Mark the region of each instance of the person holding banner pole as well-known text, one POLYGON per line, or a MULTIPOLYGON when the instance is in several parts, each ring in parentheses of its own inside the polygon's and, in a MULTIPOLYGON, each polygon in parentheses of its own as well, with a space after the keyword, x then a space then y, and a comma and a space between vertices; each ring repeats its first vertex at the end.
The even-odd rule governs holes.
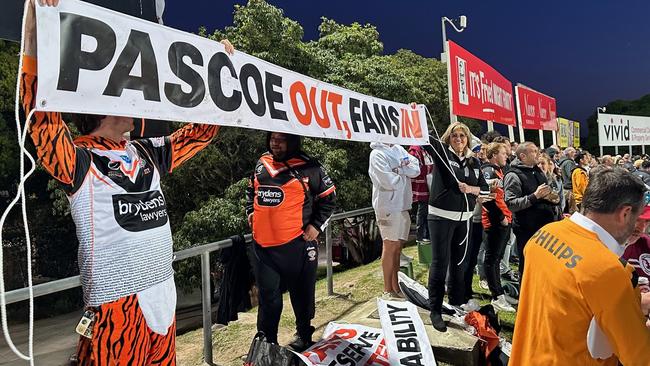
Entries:
MULTIPOLYGON (((36 147, 38 158, 44 169, 60 183, 68 198, 79 241, 79 268, 86 311, 76 330, 81 334, 77 352, 78 364, 83 365, 176 365, 175 338, 176 324, 175 319, 176 293, 172 265, 173 256, 172 237, 166 207, 166 200, 161 189, 161 177, 170 173, 208 145, 217 134, 219 126, 187 124, 169 136, 129 141, 123 135, 133 129, 133 118, 124 116, 72 114, 72 118, 82 135, 74 140, 59 112, 34 112, 28 131, 36 147)), ((34 0, 28 0, 24 38, 25 42, 20 90, 24 112, 29 116, 34 108, 37 87, 36 32, 34 0)), ((42 0, 40 6, 58 6, 58 0, 42 0)), ((226 51, 232 55, 234 50, 229 41, 223 40, 226 51)))
POLYGON ((430 191, 428 222, 432 246, 432 262, 430 268, 428 286, 432 326, 439 331, 444 333, 447 329, 442 317, 442 306, 445 289, 445 280, 449 268, 448 294, 450 305, 462 306, 466 301, 464 278, 465 266, 465 257, 468 251, 469 221, 472 217, 475 204, 478 196, 488 197, 491 192, 480 170, 480 161, 473 156, 469 148, 469 140, 472 135, 466 125, 459 122, 451 123, 439 140, 432 140, 432 144, 425 147, 434 160, 435 167, 433 181, 430 191))

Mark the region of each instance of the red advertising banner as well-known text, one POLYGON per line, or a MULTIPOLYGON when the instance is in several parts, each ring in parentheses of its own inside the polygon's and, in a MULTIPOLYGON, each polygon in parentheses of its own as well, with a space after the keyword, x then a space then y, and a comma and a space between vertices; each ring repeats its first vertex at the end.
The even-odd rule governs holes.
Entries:
POLYGON ((557 112, 555 99, 546 95, 529 88, 518 84, 515 88, 515 93, 517 98, 518 116, 521 126, 525 129, 548 130, 557 130, 557 112))
POLYGON ((516 122, 515 117, 514 99, 512 93, 512 83, 489 65, 452 41, 447 41, 449 52, 448 60, 450 65, 452 110, 455 115, 463 116, 483 120, 490 120, 498 123, 515 126, 516 122))

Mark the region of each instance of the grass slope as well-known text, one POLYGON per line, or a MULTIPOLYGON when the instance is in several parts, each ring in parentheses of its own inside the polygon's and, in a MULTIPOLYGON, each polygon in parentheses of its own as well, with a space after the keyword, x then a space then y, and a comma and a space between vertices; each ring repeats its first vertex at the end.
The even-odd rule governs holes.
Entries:
MULTIPOLYGON (((313 339, 319 339, 325 326, 330 322, 339 319, 351 311, 356 307, 382 294, 383 290, 383 284, 380 260, 369 264, 334 274, 334 290, 337 296, 327 296, 327 282, 324 277, 316 283, 316 315, 313 324, 317 329, 313 339)), ((215 363, 219 365, 242 366, 242 357, 247 354, 251 340, 256 332, 256 325, 257 307, 247 312, 239 314, 239 320, 232 322, 226 327, 216 330, 213 334, 213 353, 215 363)), ((202 330, 199 329, 177 337, 177 359, 179 365, 202 365, 202 347, 203 343, 202 330)), ((284 296, 284 308, 280 323, 279 340, 282 345, 290 342, 295 331, 294 324, 295 320, 287 292, 284 296)), ((428 275, 428 266, 417 263, 417 249, 414 245, 404 249, 405 254, 416 258, 413 262, 414 272, 414 277, 426 286, 428 275)), ((500 313, 503 330, 502 335, 511 340, 513 326, 515 318, 514 314, 500 313)), ((478 276, 474 276, 473 288, 481 304, 486 304, 490 302, 489 290, 481 289, 478 285, 478 276)))

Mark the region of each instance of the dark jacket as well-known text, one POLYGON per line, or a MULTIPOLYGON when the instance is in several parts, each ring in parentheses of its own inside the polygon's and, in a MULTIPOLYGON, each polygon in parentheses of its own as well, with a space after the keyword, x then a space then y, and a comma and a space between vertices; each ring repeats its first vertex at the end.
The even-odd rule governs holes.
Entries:
POLYGON ((489 188, 480 170, 480 161, 475 157, 471 156, 461 160, 455 153, 450 150, 449 145, 442 143, 437 140, 433 140, 431 145, 425 146, 425 150, 433 157, 435 168, 433 172, 433 184, 430 190, 429 205, 443 210, 455 212, 469 212, 473 211, 476 203, 476 196, 472 194, 463 194, 459 188, 456 179, 471 186, 479 186, 481 194, 489 194, 489 188), (454 172, 453 176, 449 169, 449 167, 454 172))
POLYGON ((576 168, 576 164, 574 160, 567 157, 563 157, 558 164, 560 170, 563 183, 564 189, 571 191, 572 189, 572 171, 576 168))
POLYGON ((636 170, 633 174, 638 177, 643 181, 643 183, 649 186, 650 186, 650 174, 647 172, 643 170, 636 170))
POLYGON ((552 222, 555 218, 553 205, 549 202, 543 199, 537 199, 534 193, 538 186, 548 183, 546 176, 537 166, 531 167, 523 165, 518 158, 512 162, 510 169, 504 176, 505 198, 506 203, 513 214, 513 227, 529 230, 536 230, 548 223, 552 222))

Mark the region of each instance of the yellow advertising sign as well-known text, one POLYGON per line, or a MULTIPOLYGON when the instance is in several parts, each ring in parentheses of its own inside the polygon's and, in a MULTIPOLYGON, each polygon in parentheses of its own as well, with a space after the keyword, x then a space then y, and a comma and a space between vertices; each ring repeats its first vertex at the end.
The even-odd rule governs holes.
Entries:
POLYGON ((570 130, 571 128, 571 133, 573 128, 571 121, 567 119, 563 118, 558 118, 558 143, 560 147, 565 148, 569 146, 569 138, 570 130))
POLYGON ((563 148, 569 147, 571 146, 576 148, 580 146, 580 126, 579 122, 566 119, 567 118, 558 118, 558 145, 563 148))

